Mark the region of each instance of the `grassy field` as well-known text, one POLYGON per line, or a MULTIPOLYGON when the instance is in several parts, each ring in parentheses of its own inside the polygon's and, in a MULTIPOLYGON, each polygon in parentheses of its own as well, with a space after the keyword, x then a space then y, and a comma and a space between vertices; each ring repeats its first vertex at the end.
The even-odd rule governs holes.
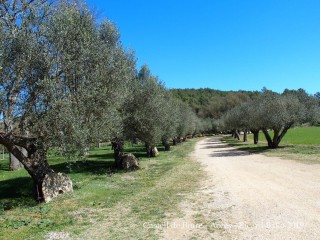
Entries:
MULTIPOLYGON (((284 144, 289 144, 310 145, 320 145, 320 127, 298 127, 290 129, 289 129, 287 133, 284 137, 281 143, 284 144)), ((259 137, 260 140, 265 142, 265 138, 262 132, 261 134, 260 132, 259 137)), ((250 139, 252 140, 254 136, 250 135, 250 139)), ((273 134, 270 135, 273 136, 273 134)))
POLYGON ((67 163, 59 157, 53 155, 49 157, 49 161, 55 171, 65 172, 71 177, 74 185, 74 192, 63 196, 56 200, 47 204, 39 204, 32 200, 30 191, 33 182, 24 169, 14 172, 7 171, 8 161, 0 161, 0 239, 54 239, 60 236, 62 240, 68 237, 87 239, 157 239, 161 231, 144 227, 144 223, 156 224, 162 222, 171 213, 176 212, 177 204, 182 200, 185 193, 192 192, 197 186, 203 175, 201 171, 193 171, 200 169, 200 164, 188 158, 188 154, 192 151, 197 140, 191 140, 175 147, 171 152, 160 152, 160 156, 155 159, 142 158, 144 149, 140 146, 127 147, 125 151, 135 153, 140 159, 141 170, 135 172, 111 171, 111 167, 113 163, 113 153, 109 147, 93 150, 87 160, 67 163))
POLYGON ((268 149, 266 141, 264 135, 262 134, 259 135, 259 144, 255 145, 253 143, 253 136, 249 134, 249 141, 245 143, 234 139, 230 137, 225 137, 223 140, 227 143, 242 150, 247 151, 254 153, 261 153, 269 156, 282 157, 280 158, 290 159, 310 164, 320 164, 320 127, 298 127, 300 128, 289 129, 287 134, 285 136, 277 149, 268 149))

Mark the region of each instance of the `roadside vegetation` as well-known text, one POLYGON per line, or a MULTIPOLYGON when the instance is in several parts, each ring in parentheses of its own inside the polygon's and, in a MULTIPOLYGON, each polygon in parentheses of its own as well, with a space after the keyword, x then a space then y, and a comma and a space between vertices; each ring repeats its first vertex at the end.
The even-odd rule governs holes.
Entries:
POLYGON ((233 137, 230 136, 222 138, 224 139, 222 140, 230 145, 240 149, 246 151, 253 153, 260 153, 269 156, 280 157, 285 159, 294 160, 304 163, 311 164, 320 164, 320 143, 319 139, 320 131, 320 127, 298 127, 290 130, 284 138, 281 146, 275 149, 271 149, 266 146, 266 141, 262 140, 257 144, 253 144, 253 134, 249 134, 247 142, 239 141, 233 137))
MULTIPOLYGON (((308 145, 320 145, 320 127, 312 126, 306 126, 304 127, 295 127, 291 129, 288 132, 284 137, 282 141, 283 144, 308 145)), ((262 142, 265 142, 264 139, 263 133, 259 133, 259 140, 260 138, 262 142)), ((251 134, 247 137, 251 140, 253 140, 253 135, 251 134)), ((273 136, 273 132, 271 132, 270 134, 272 138, 273 136)))
POLYGON ((48 153, 53 150, 59 151, 65 160, 86 156, 89 150, 101 143, 111 141, 114 152, 114 169, 139 169, 136 157, 131 154, 125 154, 124 141, 141 142, 145 145, 144 151, 148 157, 156 157, 158 153, 156 143, 161 142, 168 152, 171 144, 177 144, 186 140, 187 135, 193 135, 211 130, 210 124, 196 115, 188 105, 172 97, 162 82, 153 74, 146 64, 137 70, 137 60, 133 51, 127 49, 120 40, 120 33, 116 25, 107 19, 100 21, 83 1, 59 1, 51 0, 7 1, 0 3, 0 144, 4 146, 9 153, 9 170, 14 171, 24 167, 32 178, 34 198, 49 201, 58 195, 72 191, 72 180, 65 174, 60 174, 52 168, 47 160, 48 153))
POLYGON ((144 145, 126 145, 126 150, 140 157, 141 171, 112 171, 113 153, 110 146, 94 149, 86 159, 67 163, 61 158, 52 153, 49 157, 49 162, 54 170, 67 173, 74 183, 74 192, 63 196, 52 202, 39 204, 32 199, 30 189, 32 181, 24 169, 14 172, 7 171, 8 161, 0 161, 0 239, 45 239, 55 235, 80 237, 87 239, 156 239, 160 233, 157 229, 145 227, 151 224, 162 224, 167 215, 177 211, 177 203, 183 200, 184 194, 191 192, 196 188, 203 175, 200 169, 200 164, 189 158, 188 154, 192 151, 197 140, 193 139, 173 148, 171 152, 162 152, 163 148, 158 145, 162 155, 156 158, 144 158, 144 145))
POLYGON ((247 132, 253 132, 255 146, 241 145, 257 151, 271 152, 260 143, 274 149, 273 154, 282 149, 292 149, 287 153, 299 154, 303 152, 312 159, 318 159, 317 145, 302 145, 312 138, 318 143, 319 139, 313 130, 298 132, 290 138, 292 128, 306 123, 313 126, 320 126, 320 94, 311 95, 303 90, 286 90, 281 94, 266 90, 252 92, 248 91, 226 92, 208 89, 180 89, 168 90, 146 64, 138 68, 134 51, 127 49, 121 41, 119 29, 110 19, 98 20, 91 9, 82 0, 33 0, 15 1, 5 0, 0 3, 0 137, 1 155, 7 160, 0 160, 0 239, 37 239, 44 237, 44 233, 78 234, 79 238, 118 239, 148 239, 157 238, 158 231, 141 227, 145 221, 160 222, 168 212, 173 211, 182 194, 195 188, 201 173, 198 164, 188 159, 187 154, 193 151, 194 137, 212 134, 231 133, 240 141, 240 132, 244 132, 244 141, 248 141, 247 132), (306 141, 296 149, 297 139, 306 141), (106 141, 112 145, 96 149, 106 141), (265 143, 259 136, 261 131, 266 139, 265 143), (59 200, 48 203, 59 195, 59 200), (91 233, 86 236, 85 228, 91 233))

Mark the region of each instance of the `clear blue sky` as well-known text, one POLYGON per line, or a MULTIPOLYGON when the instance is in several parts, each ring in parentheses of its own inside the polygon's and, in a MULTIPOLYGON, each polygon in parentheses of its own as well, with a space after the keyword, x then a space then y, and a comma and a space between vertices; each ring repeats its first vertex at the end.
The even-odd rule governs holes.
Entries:
POLYGON ((90 7, 94 7, 101 18, 107 17, 119 27, 123 44, 127 47, 135 50, 139 65, 148 64, 153 74, 158 76, 170 88, 202 88, 206 87, 223 90, 261 90, 264 86, 272 90, 280 92, 286 88, 293 89, 304 88, 310 93, 320 92, 320 0, 200 0, 194 1, 170 0, 106 0, 102 1, 94 0, 86 0, 90 7))

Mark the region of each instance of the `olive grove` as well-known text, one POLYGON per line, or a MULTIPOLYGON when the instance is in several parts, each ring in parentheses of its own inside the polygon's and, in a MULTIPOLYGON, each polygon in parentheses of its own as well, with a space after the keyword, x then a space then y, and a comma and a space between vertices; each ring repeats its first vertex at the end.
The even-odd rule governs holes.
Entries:
POLYGON ((123 47, 117 27, 109 20, 98 22, 93 14, 82 1, 27 0, 15 1, 1 1, 0 10, 0 112, 1 119, 0 142, 10 152, 11 167, 14 171, 22 165, 34 180, 34 194, 37 199, 49 200, 54 195, 46 197, 49 188, 59 192, 72 191, 72 181, 66 176, 53 172, 47 160, 47 154, 50 149, 55 149, 66 155, 76 156, 86 153, 89 148, 101 142, 113 140, 117 168, 117 158, 123 154, 123 141, 137 139, 145 142, 147 157, 154 157, 157 151, 155 146, 161 141, 166 150, 170 150, 169 141, 177 136, 184 138, 188 135, 204 130, 204 126, 189 107, 174 99, 157 77, 153 76, 146 65, 137 73, 135 54, 123 47), (48 184, 54 182, 55 187, 48 184))
POLYGON ((319 114, 319 104, 315 97, 308 95, 304 90, 300 89, 296 91, 285 90, 283 94, 276 93, 266 90, 256 99, 243 104, 232 109, 224 115, 224 126, 225 130, 230 130, 237 132, 240 130, 244 131, 246 137, 246 132, 250 130, 254 135, 254 144, 258 143, 259 131, 262 131, 267 141, 269 148, 277 148, 285 135, 290 128, 296 125, 309 122, 310 123, 317 121, 319 114), (273 136, 271 137, 269 130, 272 130, 273 136))

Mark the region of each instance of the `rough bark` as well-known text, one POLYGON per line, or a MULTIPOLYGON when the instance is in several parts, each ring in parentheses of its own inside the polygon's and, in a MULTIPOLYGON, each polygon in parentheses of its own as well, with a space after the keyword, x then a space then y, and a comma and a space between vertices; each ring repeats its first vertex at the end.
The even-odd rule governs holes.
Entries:
POLYGON ((34 197, 38 200, 42 200, 44 199, 42 186, 45 176, 53 171, 49 166, 46 156, 47 156, 47 150, 41 139, 26 137, 15 136, 11 134, 0 133, 0 143, 7 147, 8 151, 14 155, 23 165, 32 178, 34 182, 34 197))
POLYGON ((14 155, 10 153, 9 156, 9 171, 15 171, 21 169, 23 166, 19 161, 14 155))
POLYGON ((48 202, 60 195, 66 193, 71 192, 73 191, 72 182, 70 178, 64 174, 62 173, 54 173, 52 172, 45 175, 42 185, 42 189, 43 197, 45 202, 48 202))
POLYGON ((273 148, 273 143, 271 138, 269 134, 267 129, 262 129, 262 133, 263 132, 268 143, 268 147, 271 148, 273 148))
POLYGON ((177 144, 176 138, 173 138, 173 146, 176 146, 177 144))
POLYGON ((234 131, 234 137, 238 140, 240 140, 240 135, 237 129, 235 130, 234 131))
POLYGON ((268 143, 268 147, 271 148, 277 148, 290 127, 294 124, 293 123, 289 123, 289 124, 285 126, 282 130, 281 132, 281 129, 274 128, 273 130, 274 132, 274 136, 272 140, 267 130, 265 129, 263 129, 263 132, 266 138, 268 143))
POLYGON ((120 169, 127 170, 125 171, 134 170, 138 170, 140 169, 137 158, 132 154, 130 152, 129 154, 125 154, 122 156, 120 161, 121 167, 120 169))
POLYGON ((164 146, 164 150, 166 151, 170 151, 170 145, 168 141, 166 140, 162 140, 162 145, 164 146))
POLYGON ((158 156, 158 154, 159 154, 157 149, 156 147, 146 143, 146 149, 147 157, 149 158, 158 156))
POLYGON ((252 134, 253 132, 254 140, 254 144, 258 144, 259 138, 259 131, 261 130, 257 130, 253 129, 254 130, 251 129, 252 134))
POLYGON ((121 161, 124 154, 124 142, 121 140, 115 140, 111 142, 112 146, 112 148, 114 151, 115 167, 119 169, 121 169, 122 165, 121 161))

